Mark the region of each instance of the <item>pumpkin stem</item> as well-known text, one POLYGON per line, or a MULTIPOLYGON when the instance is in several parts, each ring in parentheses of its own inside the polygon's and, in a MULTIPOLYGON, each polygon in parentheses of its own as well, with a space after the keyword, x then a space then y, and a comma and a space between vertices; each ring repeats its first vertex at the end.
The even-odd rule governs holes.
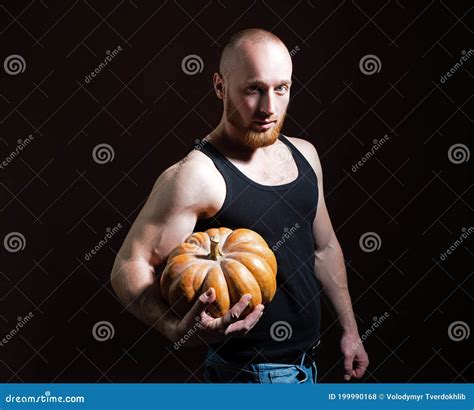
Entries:
POLYGON ((212 236, 211 238, 210 236, 211 246, 210 253, 209 257, 214 260, 217 260, 222 254, 219 249, 219 237, 217 236, 212 236))

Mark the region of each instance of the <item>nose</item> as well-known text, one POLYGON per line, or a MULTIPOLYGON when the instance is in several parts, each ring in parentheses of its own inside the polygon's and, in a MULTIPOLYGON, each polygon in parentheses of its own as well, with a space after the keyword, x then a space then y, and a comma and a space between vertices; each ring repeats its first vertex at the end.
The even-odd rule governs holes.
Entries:
POLYGON ((275 115, 276 113, 275 96, 272 95, 272 93, 266 93, 261 96, 260 103, 260 111, 269 117, 275 115))

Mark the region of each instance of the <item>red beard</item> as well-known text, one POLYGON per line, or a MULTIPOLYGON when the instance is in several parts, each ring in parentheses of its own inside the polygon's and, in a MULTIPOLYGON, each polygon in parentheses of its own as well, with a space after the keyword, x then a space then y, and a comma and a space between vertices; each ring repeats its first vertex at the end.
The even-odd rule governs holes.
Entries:
POLYGON ((226 105, 227 120, 244 135, 239 139, 239 143, 249 148, 255 149, 271 145, 278 139, 286 114, 283 114, 271 129, 266 131, 255 131, 251 129, 251 127, 245 125, 245 123, 234 104, 228 98, 225 103, 226 105))

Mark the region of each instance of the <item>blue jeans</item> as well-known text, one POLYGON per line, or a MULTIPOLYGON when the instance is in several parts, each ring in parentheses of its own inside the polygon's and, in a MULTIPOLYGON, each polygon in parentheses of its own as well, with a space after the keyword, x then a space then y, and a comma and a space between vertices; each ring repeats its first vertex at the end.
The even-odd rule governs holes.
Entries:
POLYGON ((205 382, 210 383, 292 383, 296 384, 307 383, 313 384, 317 382, 317 370, 316 363, 306 354, 302 354, 301 361, 297 364, 264 363, 254 364, 249 364, 243 367, 231 362, 226 361, 211 349, 207 352, 204 374, 205 382))

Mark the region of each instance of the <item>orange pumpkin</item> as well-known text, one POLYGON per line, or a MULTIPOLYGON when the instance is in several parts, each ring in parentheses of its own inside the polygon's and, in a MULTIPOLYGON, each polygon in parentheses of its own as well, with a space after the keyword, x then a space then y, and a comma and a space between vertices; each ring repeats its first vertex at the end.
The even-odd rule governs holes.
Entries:
POLYGON ((223 227, 209 229, 204 232, 195 232, 173 250, 169 255, 167 264, 161 276, 160 282, 162 295, 176 313, 182 317, 192 306, 200 295, 212 287, 216 290, 216 299, 210 307, 209 312, 215 318, 223 316, 244 294, 248 293, 252 295, 251 301, 239 318, 245 317, 256 306, 260 303, 264 304, 271 301, 276 291, 276 282, 277 264, 274 254, 265 241, 258 233, 248 229, 241 229, 233 230, 223 227))

